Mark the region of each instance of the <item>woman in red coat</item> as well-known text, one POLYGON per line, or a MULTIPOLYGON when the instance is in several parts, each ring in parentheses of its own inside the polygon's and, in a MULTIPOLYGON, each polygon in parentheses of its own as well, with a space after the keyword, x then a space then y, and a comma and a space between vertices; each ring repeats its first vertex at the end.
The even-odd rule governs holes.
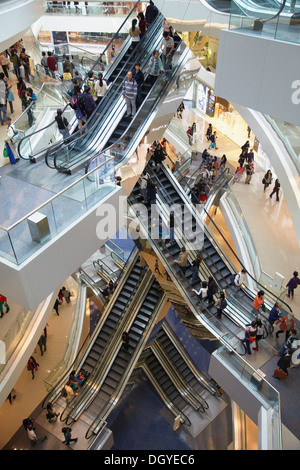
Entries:
POLYGON ((140 37, 141 39, 146 33, 146 20, 144 16, 143 12, 140 12, 137 16, 137 17, 139 20, 139 24, 138 26, 141 32, 140 37))

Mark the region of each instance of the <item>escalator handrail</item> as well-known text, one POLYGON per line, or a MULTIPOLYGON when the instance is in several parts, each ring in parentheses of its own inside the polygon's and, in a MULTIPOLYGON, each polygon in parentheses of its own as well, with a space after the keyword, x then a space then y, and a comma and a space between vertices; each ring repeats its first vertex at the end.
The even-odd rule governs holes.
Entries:
MULTIPOLYGON (((134 120, 129 123, 129 124, 121 136, 121 137, 108 147, 104 149, 102 153, 104 154, 108 152, 118 145, 118 144, 122 142, 124 137, 132 125, 134 121, 134 120)), ((94 156, 86 163, 85 172, 88 173, 89 171, 89 166, 92 162, 94 160, 95 156, 94 156)), ((142 107, 141 105, 134 117, 134 119, 138 116, 141 111, 142 113, 142 107)), ((175 70, 170 70, 172 71, 166 71, 160 74, 159 78, 163 77, 167 73, 174 71, 175 70)), ((145 98, 144 101, 145 102, 151 94, 153 90, 151 88, 145 98)), ((166 88, 169 84, 167 83, 166 82, 165 86, 161 92, 162 93, 164 92, 166 88)), ((161 94, 160 94, 157 99, 161 99, 161 94)), ((154 107, 157 103, 157 100, 153 105, 154 107)), ((132 143, 133 139, 131 139, 132 143)), ((127 148, 126 151, 128 151, 127 148)))
MULTIPOLYGON (((60 144, 60 148, 56 150, 54 157, 54 165, 57 169, 57 159, 61 150, 65 148, 69 145, 74 145, 83 137, 87 137, 89 133, 93 132, 96 127, 100 127, 99 122, 95 121, 87 130, 82 136, 83 129, 87 128, 87 124, 92 120, 96 113, 101 114, 102 109, 108 110, 112 104, 116 102, 116 96, 122 88, 123 83, 121 82, 118 87, 114 94, 106 95, 106 100, 102 99, 91 115, 88 121, 76 132, 72 136, 72 141, 67 143, 64 142, 60 144)), ((119 77, 122 72, 126 67, 126 64, 136 55, 136 51, 134 49, 128 58, 126 63, 123 68, 115 78, 108 90, 112 88, 114 84, 119 77)), ((139 44, 143 44, 143 41, 150 40, 151 36, 146 34, 139 42, 139 44)), ((47 159, 49 153, 51 149, 51 147, 47 152, 45 159, 47 159)), ((162 19, 159 15, 157 19, 162 19)), ((103 117, 104 120, 106 118, 106 114, 103 117)), ((91 160, 94 158, 93 156, 91 160)))
MULTIPOLYGON (((243 263, 235 252, 222 233, 219 228, 213 220, 205 208, 204 206, 203 208, 205 213, 213 224, 232 253, 238 261, 240 264, 242 268, 246 269, 246 268, 243 263)), ((278 302, 280 296, 276 296, 275 294, 270 291, 258 281, 256 280, 254 276, 253 276, 246 270, 247 274, 256 284, 271 295, 271 298, 275 298, 278 302)), ((291 312, 293 311, 292 310, 290 306, 285 302, 280 299, 280 302, 287 306, 290 311, 291 312)), ((187 185, 191 193, 195 194, 194 190, 188 183, 187 185)), ((181 175, 182 177, 182 173, 178 170, 181 175)))
POLYGON ((265 19, 260 19, 263 24, 278 17, 282 12, 285 6, 286 2, 286 0, 283 0, 281 5, 277 13, 272 17, 265 19))
POLYGON ((99 362, 95 367, 93 371, 93 376, 94 382, 90 383, 88 388, 77 398, 77 402, 73 403, 73 407, 69 412, 67 416, 67 420, 70 419, 74 420, 73 415, 75 411, 76 419, 78 419, 78 413, 83 413, 83 408, 86 409, 93 400, 98 392, 100 388, 102 379, 105 372, 105 368, 111 361, 111 357, 116 351, 119 345, 120 341, 119 337, 116 338, 116 333, 122 323, 130 318, 132 309, 135 309, 135 301, 139 289, 144 288, 144 282, 148 283, 147 273, 149 278, 150 270, 144 272, 143 276, 138 285, 136 290, 133 289, 122 312, 114 326, 101 354, 101 358, 99 362))
MULTIPOLYGON (((219 234, 225 242, 228 247, 232 253, 239 262, 242 267, 242 268, 246 269, 242 262, 231 246, 223 235, 219 228, 213 220, 207 211, 204 206, 204 211, 217 230, 219 234)), ((274 298, 278 301, 280 296, 277 296, 255 279, 256 278, 246 270, 249 276, 258 286, 262 288, 262 290, 266 291, 274 298)), ((282 303, 292 312, 291 308, 287 303, 282 300, 280 300, 281 305, 282 303)))
MULTIPOLYGON (((32 137, 33 136, 47 129, 51 126, 56 123, 56 121, 55 119, 46 126, 40 129, 39 129, 28 135, 23 137, 19 142, 18 145, 17 150, 19 157, 25 159, 22 155, 20 151, 20 149, 22 142, 26 139, 31 139, 32 137)), ((63 109, 63 114, 69 106, 71 106, 70 103, 67 103, 63 109)))
MULTIPOLYGON (((103 54, 104 54, 111 43, 119 33, 120 29, 123 27, 127 20, 128 16, 130 16, 136 7, 138 5, 139 1, 137 1, 134 7, 126 18, 113 37, 110 42, 101 54, 98 60, 94 65, 95 68, 96 64, 96 63, 100 63, 103 54)), ((33 133, 28 135, 27 138, 30 138, 32 135, 37 133, 38 132, 43 131, 52 125, 55 121, 51 122, 53 123, 47 124, 49 125, 45 127, 36 131, 33 133)), ((60 143, 56 142, 55 142, 52 147, 60 143)), ((88 77, 85 77, 85 81, 87 78, 88 77)), ((95 114, 93 112, 93 114, 91 117, 95 114)), ((95 112, 97 108, 96 108, 94 112, 95 112)), ((84 126, 81 127, 84 128, 84 126)), ((19 150, 19 145, 18 148, 19 150)))
MULTIPOLYGON (((223 328, 225 327, 230 334, 236 339, 239 344, 240 342, 240 338, 231 330, 227 326, 222 323, 220 319, 216 318, 207 308, 204 302, 202 306, 201 307, 202 315, 204 311, 206 311, 206 317, 208 320, 213 317, 216 324, 220 324, 223 328)), ((160 248, 160 254, 164 260, 164 264, 168 267, 174 277, 174 279, 177 279, 178 275, 177 271, 175 270, 171 264, 171 263, 166 257, 163 250, 161 249, 160 248)), ((197 310, 196 306, 194 304, 194 300, 192 300, 192 294, 186 294, 188 295, 190 302, 193 306, 193 309, 197 310)), ((155 246, 162 247, 158 244, 158 240, 154 240, 150 238, 155 246)), ((132 192, 130 198, 133 198, 136 202, 136 197, 132 192)), ((185 281, 188 282, 185 277, 186 276, 183 276, 185 281)), ((145 228, 145 229, 148 234, 148 229, 145 228)), ((222 328, 220 328, 220 331, 222 331, 222 328)), ((142 222, 140 222, 141 224, 142 226, 142 222)), ((186 292, 183 288, 184 292, 186 292)))

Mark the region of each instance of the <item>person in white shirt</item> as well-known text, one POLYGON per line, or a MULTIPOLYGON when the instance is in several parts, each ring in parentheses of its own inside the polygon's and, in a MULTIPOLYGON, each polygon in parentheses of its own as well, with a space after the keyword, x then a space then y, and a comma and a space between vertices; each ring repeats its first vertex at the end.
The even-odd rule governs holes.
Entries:
POLYGON ((107 90, 107 84, 105 80, 103 78, 103 74, 101 73, 98 74, 98 79, 95 83, 95 91, 97 95, 97 98, 96 103, 99 104, 99 103, 105 94, 107 90))
POLYGON ((235 276, 234 283, 237 289, 236 290, 236 291, 240 289, 242 285, 245 281, 245 275, 247 271, 244 268, 235 276))
POLYGON ((163 65, 164 69, 166 69, 170 68, 170 65, 172 61, 172 55, 174 48, 174 41, 172 37, 170 36, 170 32, 168 31, 164 31, 163 34, 163 39, 161 45, 161 49, 162 53, 161 58, 163 65))
POLYGON ((32 445, 34 445, 38 440, 38 439, 34 430, 32 426, 30 424, 27 429, 27 433, 32 445))
POLYGON ((197 289, 192 289, 198 296, 201 300, 204 300, 207 296, 208 287, 208 283, 205 281, 204 280, 201 284, 201 287, 199 291, 195 290, 197 289))

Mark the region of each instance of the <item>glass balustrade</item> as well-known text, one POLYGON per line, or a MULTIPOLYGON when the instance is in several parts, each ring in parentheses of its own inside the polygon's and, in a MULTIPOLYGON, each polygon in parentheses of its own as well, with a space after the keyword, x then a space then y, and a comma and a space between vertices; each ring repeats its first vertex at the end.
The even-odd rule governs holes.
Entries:
POLYGON ((240 232, 243 236, 243 240, 247 247, 248 254, 249 254, 254 271, 254 275, 256 279, 260 279, 261 273, 261 268, 258 256, 257 255, 257 251, 253 239, 246 221, 245 220, 243 212, 235 196, 231 190, 229 190, 226 195, 226 199, 234 215, 235 221, 237 222, 240 232))
POLYGON ((267 120, 283 143, 298 172, 300 175, 300 127, 294 125, 276 118, 266 115, 264 115, 265 119, 267 120))
POLYGON ((221 360, 227 364, 228 368, 232 370, 237 374, 240 380, 244 383, 245 387, 252 391, 259 399, 265 409, 272 409, 273 425, 268 428, 272 430, 272 450, 282 450, 281 420, 280 405, 280 393, 257 371, 241 357, 230 347, 228 347, 228 339, 227 335, 225 335, 219 339, 221 345, 217 350, 217 354, 221 360))
POLYGON ((79 218, 115 189, 115 173, 114 162, 112 158, 101 157, 98 165, 92 171, 69 186, 23 218, 8 228, 0 226, 0 255, 4 258, 17 264, 21 263, 41 248, 46 243, 50 241, 64 229, 79 218))
POLYGON ((50 15, 74 15, 93 16, 93 15, 97 16, 118 17, 127 16, 135 2, 119 2, 115 4, 110 5, 105 2, 81 2, 77 7, 71 2, 56 2, 46 1, 47 7, 45 14, 50 15))
POLYGON ((0 365, 0 374, 3 370, 12 356, 16 349, 20 347, 20 342, 24 337, 27 331, 28 327, 34 316, 36 312, 35 311, 30 311, 22 307, 16 319, 12 324, 8 331, 3 338, 2 341, 5 345, 5 363, 0 365))

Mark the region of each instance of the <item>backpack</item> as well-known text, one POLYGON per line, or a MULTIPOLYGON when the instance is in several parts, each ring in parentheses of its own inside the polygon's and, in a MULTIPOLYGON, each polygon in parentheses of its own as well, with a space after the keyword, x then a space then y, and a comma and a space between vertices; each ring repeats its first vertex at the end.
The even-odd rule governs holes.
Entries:
POLYGON ((64 397, 68 396, 67 395, 67 392, 64 386, 61 391, 61 395, 64 397))
POLYGON ((229 277, 230 280, 230 284, 233 285, 234 285, 234 281, 236 276, 237 275, 234 274, 230 275, 230 279, 229 277))

